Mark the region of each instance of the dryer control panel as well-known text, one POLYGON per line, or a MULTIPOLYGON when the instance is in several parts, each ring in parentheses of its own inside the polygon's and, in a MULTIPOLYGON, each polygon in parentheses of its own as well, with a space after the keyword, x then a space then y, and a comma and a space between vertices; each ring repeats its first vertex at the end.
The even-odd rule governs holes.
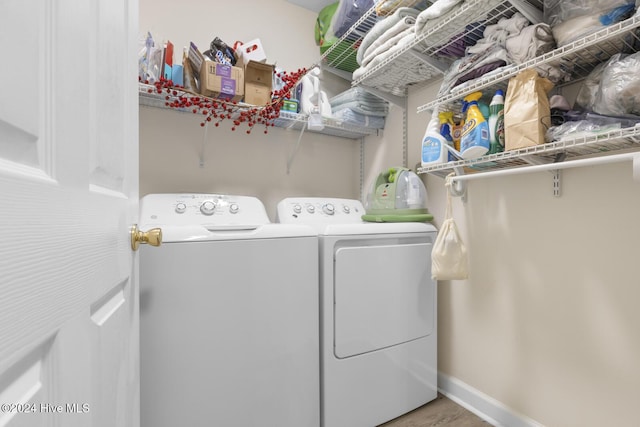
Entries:
POLYGON ((218 194, 150 194, 142 198, 140 202, 140 223, 149 226, 183 226, 204 225, 227 226, 247 224, 256 226, 270 223, 265 207, 259 199, 249 196, 224 195, 218 194))
POLYGON ((352 199, 313 197, 299 197, 294 198, 286 198, 279 202, 277 206, 277 222, 283 223, 320 224, 335 224, 358 223, 362 222, 361 216, 365 213, 364 207, 360 201, 352 199))

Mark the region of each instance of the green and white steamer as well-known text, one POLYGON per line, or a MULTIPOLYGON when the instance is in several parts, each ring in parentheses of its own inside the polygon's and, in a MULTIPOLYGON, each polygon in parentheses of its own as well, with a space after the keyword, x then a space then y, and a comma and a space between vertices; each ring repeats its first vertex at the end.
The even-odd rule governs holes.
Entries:
POLYGON ((423 183, 417 175, 407 168, 399 167, 393 167, 379 174, 367 198, 365 205, 365 214, 362 219, 369 222, 425 222, 433 220, 433 216, 427 210, 427 192, 423 183))

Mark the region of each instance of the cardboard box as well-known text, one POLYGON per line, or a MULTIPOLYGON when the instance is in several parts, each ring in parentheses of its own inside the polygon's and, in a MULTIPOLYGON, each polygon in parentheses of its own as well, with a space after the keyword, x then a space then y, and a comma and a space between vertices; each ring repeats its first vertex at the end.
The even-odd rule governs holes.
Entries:
POLYGON ((260 106, 268 104, 271 100, 274 66, 272 65, 254 61, 249 61, 246 65, 244 71, 244 94, 246 103, 260 106))
POLYGON ((205 96, 236 101, 240 101, 244 95, 244 74, 242 68, 232 66, 208 60, 204 60, 202 64, 200 74, 200 93, 205 96))

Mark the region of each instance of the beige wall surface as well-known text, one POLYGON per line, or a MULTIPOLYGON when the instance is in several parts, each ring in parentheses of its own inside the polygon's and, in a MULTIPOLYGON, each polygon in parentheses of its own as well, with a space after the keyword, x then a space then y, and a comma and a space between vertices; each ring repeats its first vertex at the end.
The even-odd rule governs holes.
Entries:
MULTIPOLYGON (((258 196, 265 204, 270 217, 274 221, 277 202, 287 196, 327 196, 349 198, 360 198, 360 141, 304 132, 298 148, 299 131, 270 127, 267 136, 259 126, 248 136, 243 126, 231 132, 231 123, 223 121, 218 128, 209 125, 206 135, 198 119, 190 114, 142 106, 140 112, 140 194, 167 192, 201 192, 258 196), (287 163, 291 165, 287 174, 287 163), (200 167, 201 152, 203 163, 200 167)), ((187 3, 140 0, 140 30, 142 35, 149 30, 158 41, 171 40, 179 51, 192 40, 203 52, 215 36, 229 44, 259 38, 270 62, 289 72, 311 67, 319 61, 319 50, 314 41, 314 27, 317 14, 282 0, 246 0, 234 2, 191 0, 187 3)), ((322 86, 331 96, 348 86, 348 82, 323 72, 322 86)))
MULTIPOLYGON (((546 426, 563 427, 638 426, 637 405, 640 400, 640 326, 640 268, 638 243, 640 239, 640 183, 633 181, 631 162, 565 170, 561 172, 561 197, 554 197, 552 173, 545 172, 481 179, 469 181, 467 203, 453 197, 454 217, 470 253, 470 278, 466 281, 439 281, 439 371, 464 383, 497 400, 513 411, 546 426)), ((443 221, 446 198, 443 179, 429 175, 426 179, 432 213, 438 226, 443 221)), ((412 92, 409 102, 409 112, 433 99, 439 87, 438 83, 412 92)), ((410 118, 409 135, 413 144, 422 137, 430 114, 422 113, 410 118)), ((417 143, 409 152, 420 155, 417 143)))
MULTIPOLYGON (((453 198, 454 215, 470 253, 470 280, 439 283, 439 371, 471 386, 513 410, 547 427, 638 426, 637 405, 640 400, 640 285, 639 243, 640 239, 640 184, 633 181, 630 163, 562 171, 562 197, 553 197, 551 172, 475 180, 469 183, 467 203, 453 198)), ((359 141, 305 133, 289 174, 285 168, 299 133, 273 128, 268 134, 233 132, 227 127, 208 130, 206 140, 197 120, 188 114, 140 107, 140 195, 156 192, 214 192, 256 195, 264 201, 272 217, 277 201, 286 196, 326 196, 362 198, 381 169, 403 164, 403 109, 393 105, 382 136, 365 138, 361 157, 359 141), (360 183, 360 160, 365 164, 360 183), (204 146, 203 167, 198 164, 204 146)), ((203 47, 216 35, 229 42, 261 38, 269 60, 288 70, 309 66, 319 59, 313 38, 315 14, 281 0, 250 0, 235 2, 191 0, 187 3, 140 0, 141 31, 150 30, 162 38, 169 38, 179 46, 191 40, 203 47)), ((416 114, 416 108, 434 98, 440 84, 436 82, 412 91, 408 101, 407 164, 411 168, 420 162, 420 143, 430 114, 416 114)), ((443 220, 445 201, 444 180, 425 175, 430 207, 438 226, 443 220)))

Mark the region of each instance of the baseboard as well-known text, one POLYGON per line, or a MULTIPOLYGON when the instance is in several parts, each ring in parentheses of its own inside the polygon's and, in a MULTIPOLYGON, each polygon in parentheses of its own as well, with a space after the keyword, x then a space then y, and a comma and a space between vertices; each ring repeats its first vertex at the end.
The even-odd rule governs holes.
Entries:
POLYGON ((458 379, 439 372, 438 375, 438 388, 439 392, 492 425, 498 427, 543 427, 543 425, 527 417, 517 413, 502 403, 481 392, 458 379))

